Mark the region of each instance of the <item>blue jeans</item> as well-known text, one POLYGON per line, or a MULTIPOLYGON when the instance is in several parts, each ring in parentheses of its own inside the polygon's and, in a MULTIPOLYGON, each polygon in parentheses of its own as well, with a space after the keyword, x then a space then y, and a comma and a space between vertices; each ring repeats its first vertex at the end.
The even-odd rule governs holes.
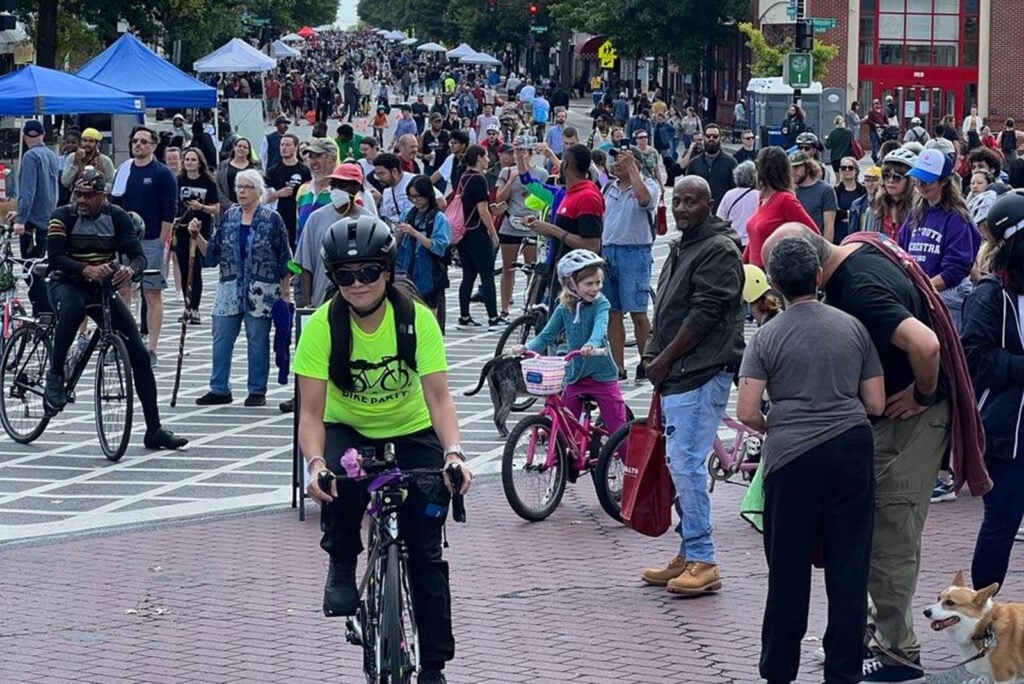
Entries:
POLYGON ((715 564, 715 547, 712 537, 711 511, 706 461, 725 410, 733 377, 732 373, 720 372, 696 390, 661 397, 664 417, 667 462, 677 492, 677 508, 681 517, 681 544, 679 554, 689 561, 715 564))
POLYGON ((212 316, 213 355, 210 385, 211 391, 216 394, 225 395, 231 391, 230 378, 233 348, 244 319, 247 343, 248 379, 248 393, 266 395, 270 363, 270 318, 255 317, 247 313, 229 316, 212 316))
POLYGON ((974 587, 979 589, 995 582, 1003 584, 1006 576, 1015 536, 1024 516, 1024 497, 1020 496, 1024 481, 1024 459, 985 458, 985 462, 994 484, 993 489, 984 495, 984 515, 977 539, 972 562, 971 575, 974 587))

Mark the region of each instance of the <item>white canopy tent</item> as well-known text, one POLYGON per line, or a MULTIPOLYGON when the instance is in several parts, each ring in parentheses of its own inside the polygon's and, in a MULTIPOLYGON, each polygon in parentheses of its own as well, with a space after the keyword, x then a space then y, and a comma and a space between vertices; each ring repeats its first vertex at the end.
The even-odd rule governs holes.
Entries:
POLYGON ((277 40, 269 46, 269 52, 270 56, 276 58, 301 57, 302 54, 299 50, 288 45, 282 40, 277 40))
POLYGON ((420 41, 417 38, 411 37, 401 41, 400 44, 407 46, 410 46, 415 44, 420 41))
POLYGON ((428 52, 446 52, 447 49, 443 46, 437 43, 432 42, 428 42, 415 48, 419 51, 428 52))
POLYGON ((386 36, 390 31, 386 29, 375 29, 375 33, 381 36, 386 36))
POLYGON ((384 36, 387 39, 393 41, 399 41, 407 39, 408 37, 404 32, 395 30, 390 32, 384 36))
POLYGON ((238 38, 234 38, 220 48, 193 63, 194 70, 201 73, 224 73, 241 71, 264 72, 276 67, 277 60, 264 54, 244 41, 238 38))
POLYGON ((481 52, 461 57, 459 61, 464 64, 500 65, 501 62, 489 54, 481 52))
POLYGON ((301 36, 296 33, 290 33, 280 38, 280 41, 287 43, 301 43, 305 42, 305 38, 301 36))
POLYGON ((446 52, 446 56, 451 59, 460 59, 466 56, 477 54, 475 50, 472 47, 465 43, 461 43, 459 46, 446 52))

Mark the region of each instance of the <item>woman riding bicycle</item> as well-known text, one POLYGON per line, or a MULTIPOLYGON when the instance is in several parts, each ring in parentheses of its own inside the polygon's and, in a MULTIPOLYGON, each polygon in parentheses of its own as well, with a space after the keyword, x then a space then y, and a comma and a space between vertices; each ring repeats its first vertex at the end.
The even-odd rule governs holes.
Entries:
MULTIPOLYGON (((328 493, 318 488, 317 473, 325 469, 341 474, 340 458, 347 449, 372 447, 381 455, 385 443, 393 443, 400 470, 448 467, 453 464, 463 469, 465 494, 471 483, 471 472, 464 462, 455 407, 448 387, 445 351, 438 323, 426 305, 411 300, 394 282, 396 242, 388 226, 372 216, 347 217, 332 225, 323 238, 321 255, 328 275, 339 290, 329 304, 319 308, 304 326, 293 364, 300 390, 299 444, 307 460, 307 492, 321 504, 322 547, 331 557, 322 606, 326 616, 354 615, 360 601, 355 579, 356 558, 363 549, 361 525, 368 499, 364 483, 340 478, 328 493)), ((414 609, 421 643, 422 682, 444 682, 443 667, 454 655, 447 562, 442 559, 441 538, 450 486, 446 474, 443 486, 439 477, 413 479, 399 520, 408 549, 414 609)))
POLYGON ((604 260, 592 251, 577 248, 563 256, 557 264, 557 274, 562 286, 560 297, 561 305, 553 312, 544 329, 524 347, 517 344, 511 351, 521 353, 524 348, 536 352, 541 352, 554 345, 558 334, 564 331, 567 344, 567 351, 579 350, 584 358, 573 359, 566 370, 566 386, 563 397, 565 404, 574 415, 579 415, 582 408, 581 395, 588 395, 594 398, 600 410, 605 428, 610 435, 626 422, 626 409, 618 381, 618 367, 609 355, 595 356, 596 351, 606 347, 610 306, 606 297, 601 294, 604 260))

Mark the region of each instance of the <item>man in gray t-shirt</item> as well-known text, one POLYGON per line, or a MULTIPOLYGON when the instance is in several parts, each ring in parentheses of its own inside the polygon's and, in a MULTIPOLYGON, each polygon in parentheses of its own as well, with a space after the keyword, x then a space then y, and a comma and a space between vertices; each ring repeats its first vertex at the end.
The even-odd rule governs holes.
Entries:
POLYGON ((835 190, 828 184, 820 180, 822 166, 806 153, 799 153, 791 157, 792 173, 796 195, 801 204, 814 221, 820 232, 829 242, 834 242, 837 201, 835 190))
MULTIPOLYGON (((330 283, 320 255, 323 236, 331 225, 345 217, 356 217, 373 214, 357 203, 357 192, 351 192, 349 204, 341 206, 341 212, 332 204, 316 209, 308 218, 297 246, 294 260, 302 268, 301 281, 303 305, 318 307, 322 304, 330 283)), ((355 189, 351 186, 349 192, 355 189)))

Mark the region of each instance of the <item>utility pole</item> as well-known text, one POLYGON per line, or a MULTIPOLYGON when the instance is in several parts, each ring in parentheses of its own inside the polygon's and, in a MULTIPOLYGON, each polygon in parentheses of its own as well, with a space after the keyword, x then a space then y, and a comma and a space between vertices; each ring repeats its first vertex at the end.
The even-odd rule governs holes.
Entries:
MULTIPOLYGON (((813 46, 813 22, 807 18, 807 0, 796 0, 795 52, 800 53, 808 53, 812 52, 813 46)), ((802 90, 794 87, 793 105, 801 105, 802 90)))

